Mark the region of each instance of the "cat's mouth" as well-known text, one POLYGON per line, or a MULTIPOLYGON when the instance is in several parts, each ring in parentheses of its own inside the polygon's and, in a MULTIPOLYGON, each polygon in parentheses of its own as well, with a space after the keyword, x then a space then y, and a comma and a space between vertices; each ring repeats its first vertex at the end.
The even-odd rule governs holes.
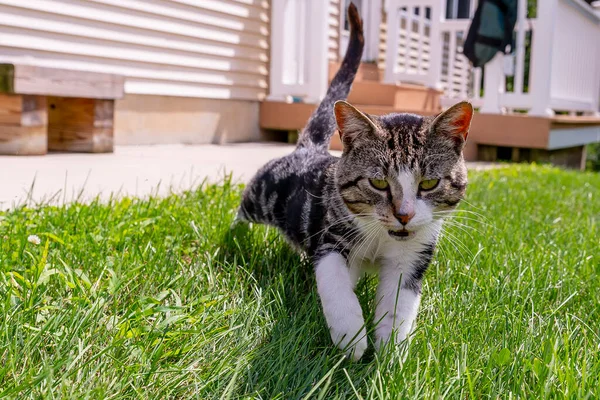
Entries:
POLYGON ((415 235, 415 232, 412 232, 405 229, 401 229, 403 230, 388 230, 389 235, 393 237, 398 240, 406 240, 410 238, 415 235))

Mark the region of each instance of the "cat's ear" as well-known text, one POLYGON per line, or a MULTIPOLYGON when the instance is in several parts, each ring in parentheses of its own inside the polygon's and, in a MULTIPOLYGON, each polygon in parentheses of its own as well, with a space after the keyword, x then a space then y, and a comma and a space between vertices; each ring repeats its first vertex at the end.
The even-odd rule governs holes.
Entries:
POLYGON ((455 143, 461 145, 466 142, 470 127, 474 111, 472 105, 467 102, 460 102, 437 116, 432 123, 432 129, 436 134, 441 135, 454 140, 455 143))
POLYGON ((364 134, 373 133, 377 130, 371 119, 346 101, 337 101, 334 106, 334 112, 339 133, 341 137, 344 147, 350 146, 353 141, 359 136, 364 134))

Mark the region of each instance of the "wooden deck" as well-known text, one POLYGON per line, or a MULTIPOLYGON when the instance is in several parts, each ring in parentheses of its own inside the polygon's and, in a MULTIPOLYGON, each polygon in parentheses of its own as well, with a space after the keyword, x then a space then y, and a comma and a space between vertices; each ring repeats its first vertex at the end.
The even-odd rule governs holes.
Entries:
MULTIPOLYGON (((600 142, 600 117, 559 115, 554 117, 533 117, 526 114, 495 114, 475 113, 468 141, 464 151, 465 158, 469 161, 492 161, 509 159, 516 162, 523 161, 535 161, 550 162, 575 168, 581 168, 585 160, 584 146, 589 143, 600 142)), ((382 72, 373 64, 360 64, 348 101, 367 114, 378 115, 393 113, 412 113, 427 116, 435 115, 441 111, 440 101, 442 93, 422 86, 405 84, 395 85, 382 83, 382 72)), ((302 130, 316 106, 312 104, 263 101, 260 107, 260 128, 272 131, 280 131, 284 135, 291 131, 302 130)), ((342 144, 337 134, 332 137, 330 148, 334 150, 342 150, 342 144)), ((329 78, 331 80, 339 67, 339 63, 330 63, 329 78)))

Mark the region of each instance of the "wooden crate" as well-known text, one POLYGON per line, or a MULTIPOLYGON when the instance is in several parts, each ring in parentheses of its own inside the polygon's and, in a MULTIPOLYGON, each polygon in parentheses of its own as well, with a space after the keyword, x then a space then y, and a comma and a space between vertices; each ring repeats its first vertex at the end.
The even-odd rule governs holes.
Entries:
POLYGON ((47 105, 45 96, 21 95, 14 95, 0 94, 0 154, 21 155, 38 155, 47 153, 47 105))
POLYGON ((116 75, 65 70, 24 65, 0 64, 0 154, 22 155, 35 154, 45 154, 47 150, 81 152, 111 152, 113 148, 114 116, 114 100, 123 97, 124 89, 124 78, 116 75))
POLYGON ((104 152, 112 152, 113 147, 114 100, 80 98, 48 97, 48 149, 52 151, 85 152, 99 153, 104 152))

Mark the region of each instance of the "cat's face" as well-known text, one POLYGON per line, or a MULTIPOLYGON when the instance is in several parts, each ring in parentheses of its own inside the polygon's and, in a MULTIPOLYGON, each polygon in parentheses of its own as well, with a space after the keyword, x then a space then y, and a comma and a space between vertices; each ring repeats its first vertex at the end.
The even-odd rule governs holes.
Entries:
POLYGON ((462 151, 468 132, 473 112, 472 106, 468 103, 459 103, 435 118, 425 117, 409 114, 392 114, 380 117, 366 116, 346 102, 338 102, 335 106, 336 118, 344 146, 344 151, 338 167, 336 180, 340 194, 347 208, 362 219, 385 228, 390 236, 398 240, 408 240, 456 207, 464 195, 467 183, 467 174, 462 151))

